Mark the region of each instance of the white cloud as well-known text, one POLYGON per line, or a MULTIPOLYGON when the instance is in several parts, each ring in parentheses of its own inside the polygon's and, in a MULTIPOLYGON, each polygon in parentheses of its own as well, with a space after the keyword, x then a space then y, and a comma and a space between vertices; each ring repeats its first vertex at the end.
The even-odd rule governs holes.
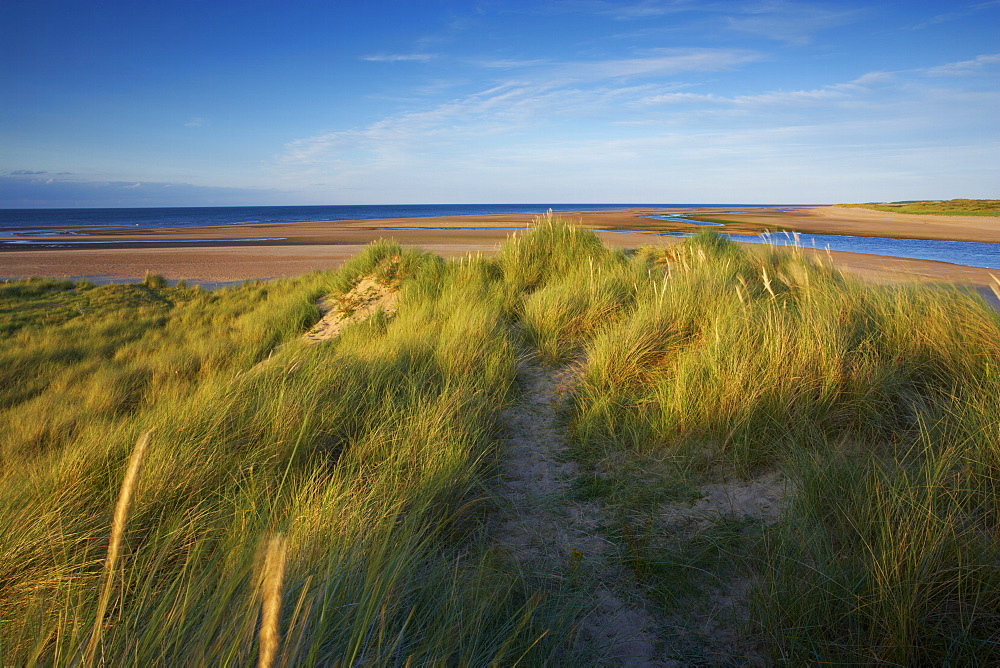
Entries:
POLYGON ((482 67, 496 69, 517 69, 527 67, 535 67, 552 63, 551 61, 540 59, 527 59, 523 60, 515 59, 488 59, 484 60, 474 60, 470 63, 482 67))
POLYGON ((490 88, 425 109, 389 116, 363 127, 322 133, 288 142, 276 162, 284 168, 303 167, 332 161, 344 166, 350 161, 367 161, 379 164, 396 161, 417 145, 426 151, 440 143, 449 144, 516 132, 569 118, 601 117, 619 118, 622 108, 639 103, 653 93, 662 93, 683 84, 654 84, 610 85, 606 82, 627 79, 653 78, 690 72, 705 72, 725 70, 760 59, 759 54, 748 50, 692 48, 688 49, 658 49, 641 58, 559 62, 517 73, 520 79, 506 81, 490 88))
POLYGON ((635 57, 594 60, 553 61, 537 60, 492 60, 470 61, 470 63, 485 68, 510 70, 510 76, 525 84, 547 87, 562 86, 581 83, 592 84, 613 79, 653 78, 700 72, 718 72, 736 69, 740 66, 763 60, 764 56, 756 51, 745 49, 694 48, 662 48, 649 50, 635 57))
POLYGON ((926 69, 926 73, 933 76, 965 76, 977 73, 986 67, 991 65, 1000 64, 1000 54, 990 54, 986 55, 981 55, 974 59, 950 63, 939 66, 926 69))
POLYGON ((656 16, 660 16, 685 10, 690 3, 670 3, 649 1, 631 4, 617 3, 603 3, 607 6, 602 10, 618 20, 625 20, 644 19, 656 16))
POLYGON ((727 101, 725 97, 709 94, 701 94, 686 92, 672 92, 663 94, 651 96, 641 99, 638 103, 643 106, 673 105, 682 104, 705 103, 718 103, 727 101))
POLYGON ((728 30, 795 45, 805 45, 812 41, 814 33, 856 22, 869 10, 861 9, 832 9, 830 4, 784 0, 717 0, 710 2, 702 0, 646 0, 628 3, 605 0, 566 0, 552 4, 546 4, 541 12, 569 12, 608 16, 617 21, 632 21, 639 23, 660 17, 685 13, 693 14, 703 30, 709 31, 728 30))
POLYGON ((892 73, 881 71, 874 71, 865 74, 848 83, 852 85, 863 86, 868 86, 885 84, 890 82, 894 79, 894 75, 892 73))
POLYGON ((760 2, 742 3, 735 12, 725 17, 725 25, 731 30, 743 32, 794 45, 804 45, 811 42, 813 33, 849 24, 859 19, 863 12, 859 10, 832 10, 821 6, 798 2, 788 2, 784 0, 765 0, 760 2))
POLYGON ((386 62, 390 63, 403 62, 427 62, 436 58, 437 54, 421 53, 412 53, 408 54, 375 54, 362 57, 362 60, 373 62, 386 62))
POLYGON ((632 77, 673 75, 691 72, 706 72, 726 70, 761 59, 761 55, 753 51, 737 49, 686 48, 688 49, 658 49, 652 55, 645 57, 586 62, 567 63, 555 69, 557 73, 561 73, 572 78, 588 80, 632 77))
POLYGON ((567 61, 500 59, 472 60, 470 64, 490 69, 524 70, 518 75, 525 80, 563 84, 573 81, 592 82, 609 79, 665 76, 697 72, 709 72, 730 70, 742 65, 763 60, 763 55, 756 51, 744 49, 690 48, 663 48, 648 50, 643 54, 635 57, 595 60, 579 60, 567 61))
MULTIPOLYGON (((326 189, 375 199, 387 192, 397 201, 453 201, 458 192, 468 201, 503 201, 502 192, 516 192, 518 199, 597 201, 615 192, 615 201, 670 201, 670 195, 655 196, 657 183, 675 184, 676 197, 723 201, 797 200, 777 194, 792 183, 801 186, 802 200, 814 199, 834 179, 847 188, 875 190, 893 174, 933 186, 933 174, 961 172, 963 164, 982 164, 982 146, 998 144, 996 129, 988 110, 1000 104, 1000 92, 970 89, 960 78, 932 88, 924 71, 870 72, 846 81, 803 90, 762 90, 734 96, 694 89, 695 83, 663 81, 664 75, 737 62, 733 54, 690 50, 622 60, 556 63, 517 74, 522 77, 427 108, 386 116, 363 126, 332 131, 290 141, 274 162, 275 172, 294 183, 327 183, 326 189), (740 196, 709 195, 706 182, 751 184, 761 192, 752 198, 750 184, 740 196)), ((971 193, 999 175, 982 170, 967 179, 971 193)), ((975 59, 985 67, 991 59, 975 59)))
POLYGON ((208 123, 206 119, 199 117, 193 117, 183 124, 186 127, 205 127, 208 123))
POLYGON ((990 0, 970 5, 956 11, 944 13, 936 15, 925 21, 909 28, 911 30, 920 30, 944 23, 960 19, 985 10, 1000 7, 1000 0, 990 0))
POLYGON ((650 0, 629 3, 610 0, 565 0, 546 5, 538 11, 554 12, 567 12, 591 14, 602 16, 608 16, 615 20, 622 21, 642 20, 666 15, 695 10, 714 10, 714 6, 695 0, 670 0, 666 1, 650 0))

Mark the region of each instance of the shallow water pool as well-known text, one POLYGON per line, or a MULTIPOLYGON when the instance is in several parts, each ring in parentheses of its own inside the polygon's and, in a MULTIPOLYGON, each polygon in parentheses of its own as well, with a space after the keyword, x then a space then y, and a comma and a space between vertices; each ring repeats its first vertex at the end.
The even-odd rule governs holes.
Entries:
POLYGON ((931 260, 984 268, 1000 269, 1000 244, 996 243, 938 240, 906 239, 817 234, 772 233, 759 235, 727 234, 732 239, 739 242, 816 248, 915 259, 931 260))

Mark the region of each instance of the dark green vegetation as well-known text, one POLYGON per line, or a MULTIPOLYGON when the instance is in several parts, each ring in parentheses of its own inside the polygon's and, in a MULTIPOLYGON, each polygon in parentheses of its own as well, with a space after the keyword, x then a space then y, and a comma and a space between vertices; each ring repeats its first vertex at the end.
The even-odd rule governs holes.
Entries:
POLYGON ((917 214, 959 215, 984 216, 1000 216, 1000 200, 954 199, 943 201, 938 200, 897 202, 880 204, 875 203, 853 204, 839 204, 835 206, 850 208, 863 208, 881 211, 917 214))
POLYGON ((752 254, 708 231, 665 249, 626 254, 605 249, 593 234, 547 219, 493 257, 448 262, 380 241, 338 272, 212 291, 145 285, 96 287, 38 280, 0 286, 0 650, 4 664, 79 663, 99 617, 97 656, 111 664, 250 663, 259 652, 264 550, 275 534, 287 543, 277 656, 288 664, 511 664, 573 661, 572 625, 590 590, 568 557, 566 584, 532 580, 489 540, 490 479, 496 472, 500 409, 515 399, 518 350, 551 365, 580 363, 580 379, 567 403, 566 425, 583 471, 574 494, 610 508, 615 521, 602 529, 651 599, 668 612, 693 610, 714 586, 746 581, 751 613, 739 631, 771 661, 922 664, 1000 662, 1000 317, 977 296, 951 287, 866 286, 794 250, 752 254), (660 521, 665 504, 687 504, 704 484, 778 472, 793 481, 786 509, 775 521, 723 517, 691 535, 676 535, 660 521), (347 289, 366 275, 402 282, 397 315, 352 325, 335 341, 307 347, 298 338, 318 317, 317 296, 347 289), (133 445, 149 429, 153 434, 128 514, 107 613, 98 615, 98 599, 116 499, 133 445))

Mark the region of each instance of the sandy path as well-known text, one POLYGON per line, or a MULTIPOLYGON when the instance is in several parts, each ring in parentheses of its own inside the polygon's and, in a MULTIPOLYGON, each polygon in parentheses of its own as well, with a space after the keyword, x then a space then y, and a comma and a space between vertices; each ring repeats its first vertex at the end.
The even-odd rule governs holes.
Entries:
POLYGON ((593 608, 581 623, 578 650, 609 665, 648 666, 667 665, 656 658, 657 619, 615 556, 616 547, 601 535, 601 528, 606 519, 603 508, 597 503, 581 503, 571 498, 572 484, 578 473, 578 466, 568 458, 568 444, 557 416, 560 405, 574 382, 577 371, 571 367, 551 371, 535 365, 524 365, 518 373, 523 392, 522 400, 504 412, 508 450, 500 493, 507 502, 509 516, 497 530, 495 540, 525 571, 546 582, 562 582, 569 579, 593 590, 593 608))

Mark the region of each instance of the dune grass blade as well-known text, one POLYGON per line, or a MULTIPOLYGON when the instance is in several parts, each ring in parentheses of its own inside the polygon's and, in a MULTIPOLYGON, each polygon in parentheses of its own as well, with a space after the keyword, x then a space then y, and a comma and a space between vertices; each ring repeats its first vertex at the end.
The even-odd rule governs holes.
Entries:
POLYGON ((92 632, 84 654, 84 665, 92 665, 96 651, 102 636, 104 618, 114 585, 116 568, 129 509, 141 468, 152 434, 148 432, 139 438, 132 452, 115 508, 108 549, 104 564, 103 579, 92 632))
POLYGON ((258 667, 269 668, 274 665, 280 643, 280 618, 282 594, 282 586, 285 568, 286 546, 284 538, 279 534, 271 539, 267 548, 263 571, 263 595, 261 627, 259 637, 259 656, 258 667))

